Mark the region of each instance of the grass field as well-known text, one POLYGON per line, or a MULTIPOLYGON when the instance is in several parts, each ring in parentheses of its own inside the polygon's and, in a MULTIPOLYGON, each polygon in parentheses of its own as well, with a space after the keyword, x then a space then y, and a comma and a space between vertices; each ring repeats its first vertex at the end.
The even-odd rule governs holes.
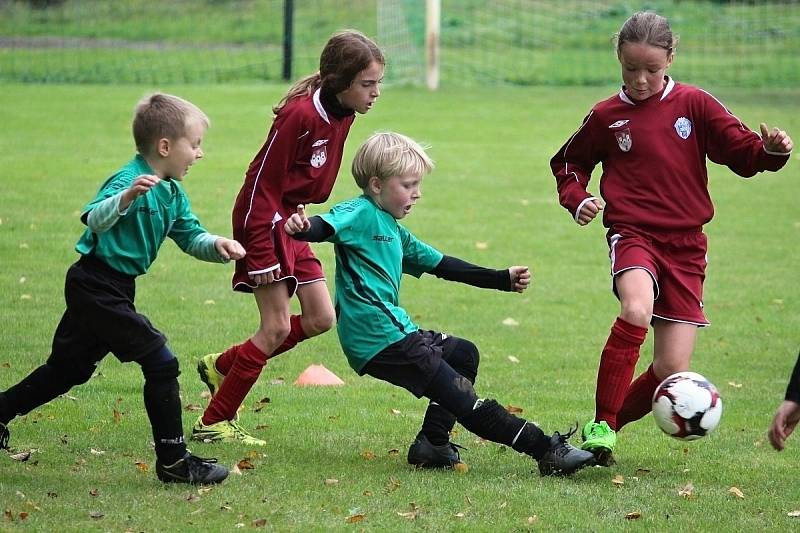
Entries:
MULTIPOLYGON (((35 450, 24 464, 0 453, 0 531, 141 531, 265 529, 277 531, 456 531, 581 530, 790 531, 800 526, 788 513, 800 510, 797 470, 800 453, 798 435, 780 455, 769 448, 764 435, 797 355, 800 320, 800 213, 797 208, 798 155, 783 171, 746 181, 712 164, 709 176, 718 214, 707 228, 710 243, 705 305, 713 326, 700 333, 693 368, 709 377, 721 391, 725 409, 720 429, 703 441, 686 444, 663 436, 648 417, 621 432, 616 467, 588 469, 569 479, 541 479, 531 460, 492 443, 481 442, 461 428, 454 440, 467 448, 468 473, 414 471, 405 462, 405 452, 419 425, 426 402, 369 377, 359 378, 348 367, 332 331, 271 362, 246 401, 241 423, 269 442, 265 449, 193 444, 193 451, 231 466, 245 459, 251 465, 210 490, 160 484, 155 478, 150 434, 142 403, 140 370, 107 357, 89 383, 11 423, 11 445, 18 451, 35 450), (346 381, 344 387, 300 389, 291 382, 311 363, 322 363, 346 381)), ((431 278, 406 278, 401 300, 420 325, 473 339, 482 352, 479 394, 524 409, 522 414, 552 432, 591 417, 597 360, 618 306, 608 288, 608 261, 603 229, 598 223, 580 229, 558 205, 547 161, 594 103, 616 88, 496 88, 429 92, 388 87, 373 112, 356 120, 348 144, 343 171, 329 204, 357 193, 347 171, 354 149, 371 131, 393 129, 427 142, 438 167, 423 183, 424 196, 406 223, 419 237, 451 255, 495 268, 528 263, 534 271, 534 286, 522 296, 490 292, 431 278), (520 325, 502 325, 510 317, 520 325)), ((82 229, 77 214, 105 178, 133 154, 129 123, 133 103, 148 90, 140 86, 5 85, 0 86, 0 303, 0 390, 16 382, 44 361, 62 310, 64 272, 76 256, 72 248, 82 229)), ((256 327, 257 315, 252 298, 229 291, 230 267, 197 262, 166 242, 159 259, 138 285, 137 307, 167 334, 183 370, 181 381, 187 431, 205 403, 194 367, 197 356, 245 339, 256 327)), ((195 211, 210 231, 228 234, 231 207, 247 164, 261 143, 269 123, 269 108, 282 94, 282 86, 162 86, 198 103, 213 120, 205 142, 206 158, 193 167, 185 183, 195 211)), ((800 140, 799 91, 750 92, 730 90, 716 94, 753 128, 760 121, 780 125, 800 140)), ((332 249, 319 244, 315 247, 332 280, 332 249)), ((640 370, 652 355, 652 337, 645 343, 640 370)))

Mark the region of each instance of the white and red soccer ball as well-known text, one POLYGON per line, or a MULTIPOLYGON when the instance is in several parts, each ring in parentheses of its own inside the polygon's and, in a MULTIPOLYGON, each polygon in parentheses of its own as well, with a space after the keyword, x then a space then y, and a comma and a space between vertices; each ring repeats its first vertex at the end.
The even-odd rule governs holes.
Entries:
POLYGON ((702 375, 692 372, 679 372, 668 377, 658 386, 653 396, 652 405, 653 416, 659 428, 672 437, 683 440, 693 440, 701 438, 715 429, 719 423, 722 412, 722 402, 716 387, 702 375))

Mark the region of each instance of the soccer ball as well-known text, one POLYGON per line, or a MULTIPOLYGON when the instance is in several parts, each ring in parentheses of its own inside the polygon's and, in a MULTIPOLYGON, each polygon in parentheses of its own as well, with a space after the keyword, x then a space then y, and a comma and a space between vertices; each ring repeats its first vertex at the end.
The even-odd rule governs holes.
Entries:
POLYGON ((722 402, 716 387, 702 375, 692 372, 679 372, 668 377, 658 386, 653 396, 652 405, 653 416, 659 428, 670 436, 682 440, 693 440, 701 438, 715 429, 719 423, 722 412, 722 402))

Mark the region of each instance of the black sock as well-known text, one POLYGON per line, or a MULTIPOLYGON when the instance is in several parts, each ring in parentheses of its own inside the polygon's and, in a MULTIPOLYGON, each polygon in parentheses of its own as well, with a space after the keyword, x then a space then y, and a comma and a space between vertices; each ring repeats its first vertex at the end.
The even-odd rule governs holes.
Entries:
POLYGON ((532 456, 539 460, 549 448, 549 437, 544 434, 539 427, 532 423, 511 414, 494 400, 486 399, 466 416, 459 417, 458 421, 466 428, 477 435, 488 440, 509 446, 515 450, 532 456))
POLYGON ((449 443, 449 434, 456 422, 456 417, 444 408, 436 403, 431 401, 426 411, 421 430, 421 433, 425 435, 432 444, 436 446, 440 446, 449 443))
POLYGON ((163 347, 171 358, 165 361, 166 356, 158 351, 138 361, 142 365, 145 381, 143 393, 145 406, 152 428, 156 454, 160 462, 166 465, 170 465, 181 459, 186 453, 186 447, 183 434, 181 406, 177 376, 179 375, 178 362, 167 348, 163 347))

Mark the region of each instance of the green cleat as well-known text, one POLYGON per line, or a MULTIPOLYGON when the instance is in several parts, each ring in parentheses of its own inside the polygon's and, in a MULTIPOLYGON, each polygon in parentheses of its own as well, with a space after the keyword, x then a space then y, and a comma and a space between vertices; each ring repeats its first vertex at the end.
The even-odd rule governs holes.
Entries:
POLYGON ((211 353, 200 358, 197 365, 197 370, 201 380, 206 384, 213 398, 221 384, 225 376, 216 369, 216 361, 221 355, 221 353, 211 353))
POLYGON ((590 421, 582 428, 582 442, 581 449, 592 452, 595 456, 596 464, 603 466, 612 466, 615 462, 612 453, 616 443, 616 432, 604 421, 599 422, 590 421))
POLYGON ((201 415, 193 427, 191 439, 197 441, 208 443, 213 442, 218 442, 239 443, 256 446, 265 446, 267 442, 251 435, 244 430, 237 422, 226 420, 208 425, 203 424, 201 415))

